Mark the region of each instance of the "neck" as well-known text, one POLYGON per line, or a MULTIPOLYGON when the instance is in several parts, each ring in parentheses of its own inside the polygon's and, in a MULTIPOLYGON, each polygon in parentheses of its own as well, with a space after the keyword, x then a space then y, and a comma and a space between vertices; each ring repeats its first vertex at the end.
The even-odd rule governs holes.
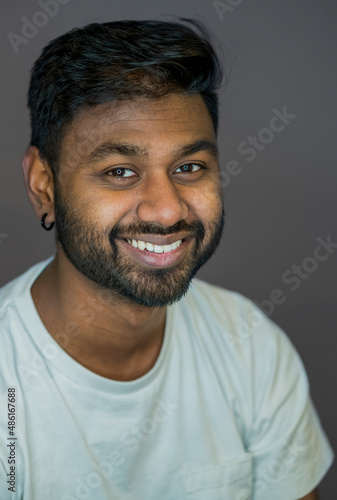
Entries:
POLYGON ((153 367, 160 352, 164 334, 166 315, 166 308, 149 308, 136 304, 112 292, 100 289, 75 269, 62 252, 58 251, 54 260, 41 274, 34 283, 31 290, 33 301, 43 323, 50 334, 68 354, 85 367, 102 376, 116 380, 133 380, 145 374, 153 367))

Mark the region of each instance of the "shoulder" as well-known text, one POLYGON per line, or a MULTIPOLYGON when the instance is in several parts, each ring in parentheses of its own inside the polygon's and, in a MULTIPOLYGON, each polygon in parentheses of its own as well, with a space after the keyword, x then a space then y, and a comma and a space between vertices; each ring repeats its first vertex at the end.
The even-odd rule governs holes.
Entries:
MULTIPOLYGON (((13 306, 13 299, 22 291, 23 279, 24 274, 19 276, 0 288, 0 324, 3 325, 3 321, 4 317, 8 314, 9 309, 13 306)), ((0 331, 1 333, 1 328, 0 331)))
POLYGON ((299 355, 288 336, 283 329, 267 316, 253 301, 239 293, 232 291, 195 279, 185 306, 189 311, 191 320, 195 326, 191 335, 202 339, 202 344, 208 352, 212 349, 214 359, 220 359, 219 364, 225 365, 227 369, 226 377, 230 378, 238 391, 249 389, 245 396, 257 409, 259 405, 272 404, 277 400, 286 399, 295 388, 303 402, 308 395, 309 387, 305 368, 299 355))
POLYGON ((275 354, 281 350, 294 351, 294 348, 284 331, 257 306, 253 301, 242 294, 195 278, 186 297, 185 308, 193 311, 193 315, 205 320, 211 329, 216 329, 221 333, 227 345, 233 351, 258 350, 260 358, 264 355, 275 354))
POLYGON ((6 330, 6 326, 8 326, 9 318, 14 314, 14 310, 18 308, 18 303, 23 303, 30 292, 30 289, 35 280, 42 271, 51 261, 54 257, 50 257, 44 261, 38 263, 29 268, 29 269, 0 288, 0 335, 6 330))
POLYGON ((35 333, 33 325, 34 317, 34 303, 30 293, 31 287, 37 277, 53 258, 50 258, 36 264, 20 275, 5 285, 0 290, 0 343, 1 347, 0 352, 0 390, 7 385, 15 383, 23 359, 29 359, 32 343, 31 330, 35 333))

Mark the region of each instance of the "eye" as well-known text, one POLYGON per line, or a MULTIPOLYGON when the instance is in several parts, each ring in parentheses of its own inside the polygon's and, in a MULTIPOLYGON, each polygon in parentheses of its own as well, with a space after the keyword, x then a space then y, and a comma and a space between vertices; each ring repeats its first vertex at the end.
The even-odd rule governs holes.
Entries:
POLYGON ((192 163, 186 163, 176 169, 176 172, 181 173, 193 173, 205 168, 207 168, 203 166, 198 164, 192 163), (178 172, 178 170, 181 170, 181 172, 178 172))
POLYGON ((134 172, 132 170, 122 167, 117 167, 113 169, 106 172, 107 175, 118 178, 126 178, 133 177, 134 172), (129 173, 127 175, 123 175, 127 172, 129 173), (131 172, 131 176, 130 174, 131 172))

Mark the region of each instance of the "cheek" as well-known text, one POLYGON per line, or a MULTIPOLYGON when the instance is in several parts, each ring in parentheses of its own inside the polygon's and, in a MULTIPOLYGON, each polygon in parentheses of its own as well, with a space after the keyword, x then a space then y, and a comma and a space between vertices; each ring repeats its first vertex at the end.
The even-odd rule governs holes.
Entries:
POLYGON ((207 225, 211 224, 215 221, 217 221, 221 213, 222 209, 222 201, 221 190, 217 186, 213 186, 212 189, 202 189, 195 193, 190 201, 190 205, 193 206, 194 211, 197 216, 201 221, 207 225))
POLYGON ((124 191, 99 190, 99 193, 92 189, 91 190, 77 199, 77 205, 83 216, 85 218, 93 224, 102 228, 106 227, 110 227, 121 221, 124 218, 134 212, 134 206, 135 204, 134 195, 129 194, 124 191))

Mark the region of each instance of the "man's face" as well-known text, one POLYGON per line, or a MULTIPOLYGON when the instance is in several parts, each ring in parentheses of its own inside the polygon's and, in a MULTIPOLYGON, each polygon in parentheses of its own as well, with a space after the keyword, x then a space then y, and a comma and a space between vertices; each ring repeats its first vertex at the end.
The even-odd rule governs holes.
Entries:
POLYGON ((224 213, 214 131, 211 118, 200 95, 170 94, 163 98, 152 100, 142 98, 99 106, 82 112, 70 125, 63 140, 60 156, 60 168, 55 184, 55 212, 57 239, 67 257, 76 269, 99 286, 110 290, 134 303, 149 307, 166 306, 178 300, 187 292, 191 281, 198 270, 211 256, 219 244, 224 223, 224 213))

